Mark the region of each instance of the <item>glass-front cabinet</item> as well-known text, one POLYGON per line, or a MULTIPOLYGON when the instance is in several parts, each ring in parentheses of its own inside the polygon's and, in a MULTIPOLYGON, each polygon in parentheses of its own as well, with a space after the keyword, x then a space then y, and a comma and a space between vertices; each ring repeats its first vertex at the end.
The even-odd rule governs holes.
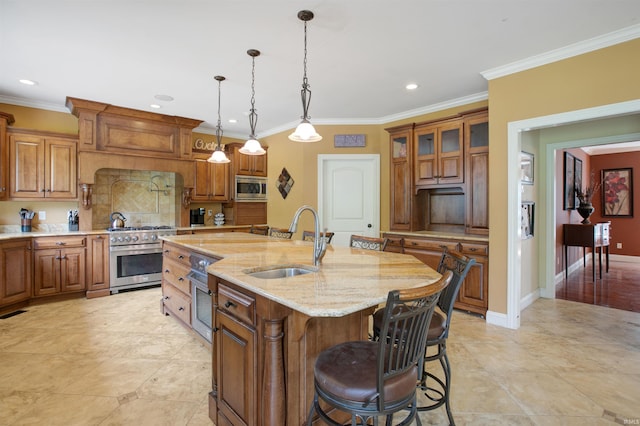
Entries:
POLYGON ((462 123, 459 119, 450 123, 442 123, 437 125, 429 124, 416 127, 414 139, 416 147, 415 154, 415 184, 419 186, 464 183, 463 162, 463 138, 462 123))
POLYGON ((410 230, 412 218, 412 195, 411 191, 412 185, 411 157, 413 124, 386 129, 390 134, 391 161, 390 210, 390 228, 398 230, 410 230))

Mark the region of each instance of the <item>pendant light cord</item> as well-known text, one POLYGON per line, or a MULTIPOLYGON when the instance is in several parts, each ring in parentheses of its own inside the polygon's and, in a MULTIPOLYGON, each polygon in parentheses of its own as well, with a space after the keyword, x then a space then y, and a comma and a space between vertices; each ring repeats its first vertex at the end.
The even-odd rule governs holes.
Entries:
POLYGON ((308 84, 307 71, 307 21, 304 21, 304 48, 303 71, 303 80, 302 85, 301 96, 303 109, 303 113, 302 120, 307 120, 311 117, 308 117, 308 109, 310 104, 311 96, 310 85, 308 84))
POLYGON ((251 135, 250 133, 250 138, 254 139, 256 138, 255 133, 255 129, 257 122, 257 114, 255 108, 255 56, 252 55, 252 75, 251 92, 252 90, 251 99, 251 108, 249 116, 251 135))
POLYGON ((221 117, 220 113, 221 105, 221 81, 219 78, 218 83, 218 112, 217 125, 215 131, 216 138, 217 142, 217 149, 220 149, 222 136, 223 133, 221 123, 221 117))

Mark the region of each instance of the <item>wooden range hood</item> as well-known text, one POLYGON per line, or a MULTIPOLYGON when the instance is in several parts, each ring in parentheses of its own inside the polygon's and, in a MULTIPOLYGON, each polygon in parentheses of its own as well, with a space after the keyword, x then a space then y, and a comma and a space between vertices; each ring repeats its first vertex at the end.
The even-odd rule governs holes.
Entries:
POLYGON ((80 222, 81 231, 92 230, 91 205, 91 196, 97 170, 107 168, 172 172, 181 175, 185 186, 183 196, 184 200, 180 217, 180 226, 188 226, 188 204, 194 180, 194 168, 192 156, 192 130, 204 121, 131 109, 98 102, 67 97, 66 106, 78 119, 79 136, 78 145, 78 179, 81 197, 80 222))

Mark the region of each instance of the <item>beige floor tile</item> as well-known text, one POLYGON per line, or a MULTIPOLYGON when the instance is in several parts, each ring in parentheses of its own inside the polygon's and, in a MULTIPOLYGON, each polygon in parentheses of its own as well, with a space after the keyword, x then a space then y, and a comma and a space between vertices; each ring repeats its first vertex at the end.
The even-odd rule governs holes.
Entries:
POLYGON ((105 420, 100 423, 100 426, 120 426, 124 425, 141 426, 178 426, 187 425, 198 411, 199 407, 199 403, 191 402, 142 399, 137 398, 122 404, 113 411, 105 420))
POLYGON ((99 425, 112 411, 118 408, 118 401, 114 398, 79 395, 66 395, 53 393, 38 399, 30 406, 30 410, 12 424, 16 426, 21 425, 45 425, 49 426, 92 425, 99 425))
POLYGON ((173 360, 160 369, 137 390, 137 393, 140 398, 151 399, 202 402, 206 400, 208 393, 211 389, 211 362, 199 362, 191 361, 173 360))

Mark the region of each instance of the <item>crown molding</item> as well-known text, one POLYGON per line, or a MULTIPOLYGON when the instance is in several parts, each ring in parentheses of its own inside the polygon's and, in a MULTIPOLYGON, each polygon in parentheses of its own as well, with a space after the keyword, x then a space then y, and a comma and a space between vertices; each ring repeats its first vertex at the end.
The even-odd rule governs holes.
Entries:
POLYGON ((640 23, 620 30, 619 30, 576 43, 538 55, 532 56, 523 60, 514 62, 484 71, 480 73, 486 80, 491 80, 540 66, 545 65, 562 60, 632 40, 640 37, 640 23))
POLYGON ((3 95, 0 95, 0 103, 40 109, 53 111, 60 112, 70 113, 69 109, 65 106, 65 99, 60 104, 56 103, 40 101, 29 100, 22 98, 3 95))

